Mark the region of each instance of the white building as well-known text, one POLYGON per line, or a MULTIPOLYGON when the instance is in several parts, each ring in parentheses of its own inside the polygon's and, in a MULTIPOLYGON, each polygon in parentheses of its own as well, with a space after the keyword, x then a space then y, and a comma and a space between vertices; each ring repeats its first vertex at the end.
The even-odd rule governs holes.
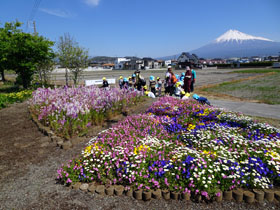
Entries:
POLYGON ((130 61, 130 59, 124 58, 117 58, 114 63, 115 65, 114 64, 114 69, 118 69, 119 70, 124 68, 124 63, 130 61))
POLYGON ((170 60, 166 60, 165 62, 165 66, 171 65, 172 61, 170 60))

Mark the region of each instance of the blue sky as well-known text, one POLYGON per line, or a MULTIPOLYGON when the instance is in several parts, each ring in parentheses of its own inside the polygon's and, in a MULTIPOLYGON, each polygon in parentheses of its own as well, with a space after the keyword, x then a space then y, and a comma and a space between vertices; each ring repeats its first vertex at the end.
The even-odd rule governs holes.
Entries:
POLYGON ((192 50, 202 46, 212 41, 230 29, 235 29, 254 36, 261 36, 276 41, 280 41, 280 0, 0 0, 0 21, 2 24, 8 21, 14 21, 17 19, 24 23, 23 30, 30 32, 34 29, 30 27, 26 27, 26 22, 30 19, 36 21, 37 32, 53 41, 57 41, 64 33, 68 33, 76 39, 82 47, 88 48, 91 56, 103 55, 110 56, 122 56, 157 57, 177 54, 186 51, 192 50))

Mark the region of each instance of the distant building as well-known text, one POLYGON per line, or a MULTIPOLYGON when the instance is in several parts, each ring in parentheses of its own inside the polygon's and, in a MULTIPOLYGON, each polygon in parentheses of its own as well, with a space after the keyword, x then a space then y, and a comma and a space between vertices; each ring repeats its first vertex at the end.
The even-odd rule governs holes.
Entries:
POLYGON ((197 56, 198 55, 187 53, 189 52, 184 52, 178 57, 177 61, 180 68, 186 68, 186 66, 188 66, 192 65, 197 66, 199 62, 199 60, 197 56))
POLYGON ((125 68, 125 63, 129 61, 130 61, 130 59, 124 58, 117 58, 114 63, 114 69, 120 70, 125 68))
POLYGON ((253 56, 250 58, 250 62, 259 62, 263 61, 262 57, 258 56, 253 56))
POLYGON ((102 64, 103 69, 113 69, 115 65, 116 64, 110 63, 104 63, 106 64, 102 64))
POLYGON ((154 62, 155 60, 151 58, 147 57, 146 57, 142 59, 144 63, 144 68, 147 69, 153 69, 154 67, 154 62))

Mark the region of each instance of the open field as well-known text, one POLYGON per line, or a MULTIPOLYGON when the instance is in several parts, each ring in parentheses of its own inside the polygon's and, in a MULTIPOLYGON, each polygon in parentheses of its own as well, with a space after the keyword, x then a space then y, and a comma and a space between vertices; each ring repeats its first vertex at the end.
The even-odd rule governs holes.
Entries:
MULTIPOLYGON (((236 79, 240 79, 255 75, 257 74, 253 72, 248 74, 239 73, 231 73, 236 69, 224 69, 210 70, 206 70, 196 69, 197 75, 196 86, 201 86, 211 84, 215 84, 236 79)), ((105 71, 84 72, 80 78, 80 83, 84 84, 84 80, 89 80, 96 79, 100 80, 102 77, 111 78, 115 78, 117 81, 120 76, 127 77, 131 76, 134 72, 134 70, 109 70, 105 71)), ((165 77, 166 69, 160 70, 146 70, 141 71, 141 75, 148 81, 149 77, 152 75, 156 77, 160 77, 162 80, 165 77)), ((65 75, 61 73, 57 74, 57 73, 51 75, 52 82, 57 84, 64 85, 65 83, 65 75)), ((186 70, 174 70, 174 73, 179 75, 186 70)))
POLYGON ((235 97, 241 98, 247 100, 254 100, 262 103, 273 104, 280 104, 280 86, 276 84, 278 84, 280 80, 280 73, 273 72, 268 74, 262 75, 260 77, 254 78, 247 80, 238 80, 220 83, 220 84, 207 88, 201 89, 204 91, 213 93, 224 94, 235 97))

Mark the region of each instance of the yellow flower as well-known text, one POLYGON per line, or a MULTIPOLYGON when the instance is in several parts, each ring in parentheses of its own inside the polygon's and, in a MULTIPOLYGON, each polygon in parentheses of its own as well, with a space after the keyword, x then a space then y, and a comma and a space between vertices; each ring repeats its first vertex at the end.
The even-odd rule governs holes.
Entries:
POLYGON ((192 124, 189 124, 187 129, 190 130, 196 129, 195 128, 196 126, 192 124))
POLYGON ((204 149, 202 153, 208 156, 212 155, 215 156, 216 156, 216 152, 209 151, 205 150, 204 149))
POLYGON ((150 151, 150 147, 149 147, 146 145, 140 145, 139 147, 135 147, 134 150, 134 154, 136 155, 141 151, 150 151))
POLYGON ((279 153, 272 151, 265 154, 268 156, 271 156, 275 159, 280 160, 280 157, 279 153))
POLYGON ((89 145, 91 146, 86 147, 84 151, 84 155, 87 156, 91 154, 91 150, 93 146, 94 145, 89 145))

